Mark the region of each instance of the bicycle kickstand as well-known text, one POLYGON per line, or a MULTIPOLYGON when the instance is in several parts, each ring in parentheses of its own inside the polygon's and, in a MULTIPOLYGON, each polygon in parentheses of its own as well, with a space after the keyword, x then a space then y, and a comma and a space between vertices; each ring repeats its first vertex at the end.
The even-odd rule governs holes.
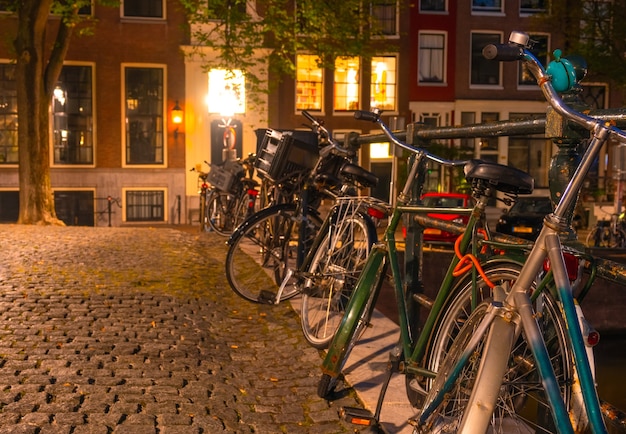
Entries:
POLYGON ((397 346, 390 351, 389 357, 389 361, 387 365, 385 378, 378 398, 376 409, 374 415, 368 410, 355 407, 342 407, 340 410, 340 416, 350 423, 357 425, 371 427, 366 431, 361 431, 374 434, 383 432, 379 424, 379 420, 383 402, 389 383, 394 372, 399 372, 402 353, 401 348, 397 346))

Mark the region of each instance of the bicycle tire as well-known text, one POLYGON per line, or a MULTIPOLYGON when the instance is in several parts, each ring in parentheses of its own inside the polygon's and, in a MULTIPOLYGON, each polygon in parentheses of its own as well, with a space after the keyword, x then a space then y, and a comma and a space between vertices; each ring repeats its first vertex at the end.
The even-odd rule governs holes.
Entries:
POLYGON ((319 397, 326 399, 331 395, 335 388, 343 368, 352 350, 367 327, 369 323, 375 304, 386 274, 387 264, 386 257, 386 250, 373 248, 370 253, 362 272, 359 277, 341 322, 331 342, 322 366, 323 373, 319 381, 317 391, 319 397))
MULTIPOLYGON (((501 388, 489 431, 494 433, 525 432, 557 432, 539 379, 535 370, 536 364, 522 333, 515 343, 509 359, 506 376, 501 388)), ((428 405, 445 380, 451 366, 458 358, 486 312, 487 303, 480 304, 469 316, 467 291, 472 289, 465 285, 464 290, 457 291, 439 325, 425 360, 428 369, 439 373, 427 388, 429 392, 424 402, 428 405)), ((549 293, 543 292, 535 303, 541 313, 537 317, 566 405, 570 405, 574 373, 571 354, 568 349, 565 324, 556 301, 549 293)), ((456 432, 465 411, 479 364, 482 347, 486 338, 486 333, 453 388, 425 424, 426 431, 434 430, 441 433, 456 432)), ((514 264, 501 264, 486 270, 488 276, 497 282, 514 281, 521 267, 514 264)), ((485 296, 488 291, 481 291, 485 296)))
MULTIPOLYGON (((246 300, 262 303, 272 303, 275 297, 288 269, 293 268, 296 261, 300 219, 297 217, 297 204, 283 204, 267 208, 255 214, 239 226, 233 233, 228 241, 229 247, 225 262, 226 277, 233 291, 246 300)), ((290 283, 284 290, 280 302, 296 295, 300 292, 294 283, 290 283)), ((308 220, 311 226, 308 233, 314 234, 321 224, 316 214, 310 214, 308 220)))
POLYGON ((208 226, 216 233, 223 236, 228 236, 234 228, 234 223, 231 210, 232 206, 232 200, 229 196, 229 194, 215 189, 209 196, 207 200, 206 213, 205 220, 208 222, 208 226))
POLYGON ((358 213, 353 216, 343 218, 334 225, 331 224, 329 229, 316 251, 308 268, 305 272, 308 276, 303 285, 301 315, 301 323, 304 336, 310 345, 318 349, 324 349, 328 347, 340 323, 359 275, 372 245, 377 241, 376 228, 371 219, 363 214, 358 213))

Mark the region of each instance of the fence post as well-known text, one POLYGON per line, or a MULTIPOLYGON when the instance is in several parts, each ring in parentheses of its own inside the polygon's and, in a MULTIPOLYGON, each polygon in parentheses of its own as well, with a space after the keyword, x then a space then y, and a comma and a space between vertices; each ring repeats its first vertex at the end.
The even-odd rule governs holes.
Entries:
MULTIPOLYGON (((580 148, 583 141, 589 138, 589 132, 585 130, 574 129, 570 127, 567 121, 550 106, 546 114, 546 126, 545 137, 552 140, 559 150, 552 157, 548 174, 551 198, 554 204, 559 202, 562 194, 577 167, 580 163, 581 157, 580 148)), ((590 108, 585 106, 579 96, 582 89, 577 86, 562 97, 567 105, 578 111, 584 112, 590 108)), ((564 241, 570 244, 578 244, 578 238, 571 225, 578 199, 568 211, 568 232, 564 241)))

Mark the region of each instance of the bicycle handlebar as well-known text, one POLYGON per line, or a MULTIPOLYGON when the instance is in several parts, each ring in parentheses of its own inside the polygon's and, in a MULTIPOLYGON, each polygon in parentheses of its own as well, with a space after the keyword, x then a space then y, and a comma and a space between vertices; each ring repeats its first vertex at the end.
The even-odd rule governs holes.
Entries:
POLYGON ((460 166, 465 166, 470 160, 449 160, 430 153, 426 150, 422 148, 413 146, 401 141, 397 138, 386 124, 382 121, 381 117, 382 111, 375 109, 372 111, 365 111, 357 110, 354 114, 355 119, 377 123, 385 135, 389 138, 390 142, 402 148, 441 165, 453 167, 460 166))
POLYGON ((507 44, 490 44, 483 48, 483 55, 486 59, 498 61, 521 61, 525 63, 532 74, 535 78, 547 101, 559 114, 568 119, 595 133, 605 130, 622 142, 626 142, 626 133, 620 129, 610 125, 608 121, 588 116, 567 106, 558 94, 554 84, 556 82, 560 91, 568 90, 576 84, 577 78, 574 68, 568 60, 561 57, 561 51, 556 49, 553 53, 555 58, 545 69, 540 62, 530 51, 530 38, 525 32, 513 31, 507 44))
POLYGON ((354 150, 342 147, 332 138, 329 131, 323 126, 321 122, 305 110, 302 110, 302 115, 308 120, 312 123, 314 131, 321 132, 328 142, 329 144, 320 149, 319 153, 322 158, 327 156, 332 153, 339 156, 346 157, 351 157, 355 155, 354 150))

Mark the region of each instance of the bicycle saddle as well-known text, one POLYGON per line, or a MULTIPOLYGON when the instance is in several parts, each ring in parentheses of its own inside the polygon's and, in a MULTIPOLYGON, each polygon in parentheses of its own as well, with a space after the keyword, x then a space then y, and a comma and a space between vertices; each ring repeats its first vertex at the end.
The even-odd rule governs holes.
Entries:
POLYGON ((343 177, 353 180, 364 187, 373 187, 377 185, 379 179, 375 174, 357 165, 350 163, 346 163, 341 167, 340 172, 343 177))
POLYGON ((502 192, 516 194, 531 194, 534 188, 534 179, 527 173, 518 169, 508 166, 476 159, 471 159, 464 167, 465 177, 471 184, 473 180, 482 180, 486 182, 497 190, 502 192))

